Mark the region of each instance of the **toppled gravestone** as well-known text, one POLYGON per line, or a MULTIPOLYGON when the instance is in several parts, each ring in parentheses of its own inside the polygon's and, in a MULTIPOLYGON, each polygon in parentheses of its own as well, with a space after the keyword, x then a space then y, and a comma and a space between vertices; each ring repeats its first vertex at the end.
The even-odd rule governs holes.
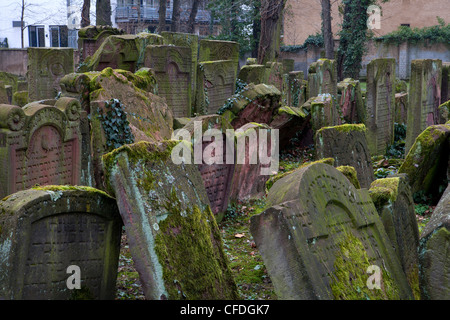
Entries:
POLYGON ((122 224, 115 200, 103 192, 89 187, 55 186, 44 186, 17 192, 0 201, 0 274, 0 295, 1 299, 24 300, 110 299, 115 298, 116 282, 122 224), (73 279, 74 270, 78 270, 80 288, 72 288, 73 279))
POLYGON ((449 249, 450 233, 450 221, 449 217, 450 207, 450 189, 448 186, 442 197, 434 210, 430 220, 425 227, 420 237, 419 256, 419 267, 420 269, 419 276, 422 300, 446 300, 450 299, 449 267, 450 261, 449 249))
POLYGON ((210 208, 209 201, 197 166, 193 163, 192 155, 183 155, 186 161, 176 165, 172 158, 173 154, 179 155, 177 148, 192 148, 191 143, 184 141, 166 141, 159 144, 141 142, 121 147, 103 157, 109 190, 114 193, 125 227, 133 260, 140 277, 146 299, 191 299, 195 300, 222 299, 237 299, 238 293, 223 250, 220 232, 210 208))
POLYGON ((82 182, 81 148, 80 113, 80 105, 76 99, 62 99, 51 103, 56 105, 34 103, 28 104, 23 108, 11 105, 0 105, 0 198, 18 191, 30 188, 35 185, 64 184, 76 185, 82 182))
POLYGON ((315 135, 315 142, 316 158, 323 158, 331 157, 335 159, 336 166, 353 166, 356 170, 358 179, 362 188, 369 188, 374 179, 373 168, 369 151, 366 139, 366 127, 362 124, 345 124, 340 126, 328 127, 321 128, 315 135))
POLYGON ((395 250, 398 255, 403 268, 416 299, 420 299, 418 258, 417 251, 419 243, 419 232, 415 214, 414 203, 406 175, 400 175, 398 176, 375 180, 371 185, 369 191, 371 197, 379 214, 389 238, 395 250))
POLYGON ((270 207, 260 214, 252 217, 250 229, 256 244, 262 256, 279 299, 409 299, 413 297, 405 275, 367 190, 357 190, 342 173, 329 165, 317 163, 305 167, 275 182, 270 191, 267 200, 270 207), (382 277, 378 289, 369 289, 370 281, 369 277, 375 268, 382 277))
POLYGON ((448 142, 448 138, 450 134, 450 125, 445 124, 441 125, 434 125, 427 128, 417 137, 415 141, 398 171, 398 173, 407 173, 409 180, 413 194, 422 191, 425 196, 432 195, 436 203, 442 192, 439 190, 445 182, 448 165, 449 146, 448 142))

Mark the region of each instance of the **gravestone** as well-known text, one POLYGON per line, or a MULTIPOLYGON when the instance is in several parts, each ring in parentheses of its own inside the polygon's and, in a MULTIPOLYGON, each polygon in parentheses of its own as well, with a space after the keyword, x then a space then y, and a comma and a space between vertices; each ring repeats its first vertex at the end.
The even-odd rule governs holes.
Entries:
POLYGON ((337 69, 335 60, 323 59, 319 59, 319 60, 311 64, 308 69, 308 90, 309 92, 308 97, 315 97, 321 94, 329 94, 336 98, 337 98, 337 69))
POLYGON ((215 40, 201 39, 199 42, 199 46, 198 61, 201 62, 209 61, 228 60, 232 60, 238 63, 239 61, 239 43, 232 41, 225 41, 215 40))
POLYGON ((378 179, 373 182, 370 187, 369 192, 382 221, 388 236, 399 258, 406 276, 416 298, 420 300, 418 257, 417 252, 419 244, 419 234, 412 194, 406 176, 400 174, 400 176, 378 179))
POLYGON ((71 100, 75 103, 64 103, 58 104, 59 107, 34 103, 26 105, 23 109, 17 106, 7 105, 0 105, 0 165, 2 169, 0 173, 0 198, 18 191, 30 188, 35 185, 63 184, 76 185, 81 183, 81 144, 80 121, 80 106, 78 102, 71 100))
POLYGON ((450 229, 450 221, 449 217, 450 207, 450 188, 447 187, 437 206, 434 210, 429 222, 426 225, 420 237, 419 256, 419 269, 420 267, 419 277, 422 299, 427 300, 450 300, 450 285, 449 281, 450 275, 450 257, 449 253, 450 229))
POLYGON ((450 100, 450 62, 443 62, 442 65, 442 72, 441 93, 441 101, 442 103, 446 102, 450 100))
POLYGON ((358 80, 354 80, 350 78, 348 78, 338 83, 337 87, 338 95, 339 106, 342 113, 343 118, 346 123, 362 123, 365 117, 365 109, 360 86, 360 82, 358 80))
MULTIPOLYGON (((191 69, 192 73, 191 82, 191 88, 193 96, 195 96, 197 87, 197 69, 199 49, 199 38, 197 34, 181 33, 162 31, 161 35, 163 38, 163 45, 171 45, 185 47, 189 47, 191 50, 191 62, 192 64, 191 69)), ((192 101, 193 107, 195 106, 194 98, 192 101)))
POLYGON ((315 134, 315 144, 316 156, 318 159, 331 157, 335 159, 335 166, 351 166, 355 168, 359 182, 362 188, 369 188, 374 178, 372 162, 366 139, 366 127, 362 124, 345 124, 340 126, 326 127, 322 128, 315 134))
POLYGON ((394 126, 395 90, 394 86, 395 80, 395 59, 373 59, 367 66, 367 88, 365 102, 366 100, 366 113, 363 122, 366 126, 367 130, 367 138, 370 151, 372 156, 384 154, 387 146, 393 143, 394 139, 394 126))
POLYGON ((178 153, 176 149, 185 147, 192 150, 192 145, 185 141, 167 141, 157 144, 144 142, 123 146, 104 156, 105 170, 107 174, 107 184, 110 190, 115 196, 125 227, 131 253, 143 287, 146 299, 194 299, 237 299, 238 293, 223 248, 219 230, 210 208, 209 201, 197 166, 193 163, 192 153, 183 155, 186 162, 182 164, 175 164, 171 158, 173 153, 178 153), (185 163, 190 160, 191 164, 185 163))
POLYGON ((408 94, 406 93, 396 93, 395 96, 395 109, 394 122, 400 124, 407 124, 407 115, 409 106, 408 101, 408 94))
POLYGON ((427 128, 416 138, 415 142, 406 156, 404 161, 400 167, 397 173, 405 173, 409 176, 409 181, 413 194, 420 191, 427 196, 431 194, 436 202, 440 193, 439 188, 446 183, 446 175, 448 166, 449 148, 447 140, 450 134, 450 124, 444 124, 442 125, 434 125, 427 128))
POLYGON ((278 62, 267 62, 266 64, 266 68, 263 82, 266 84, 275 86, 278 90, 282 91, 283 83, 283 64, 278 62))
POLYGON ((80 49, 80 61, 84 61, 88 56, 93 56, 98 49, 106 38, 112 35, 123 35, 125 31, 109 26, 86 26, 88 27, 81 28, 78 32, 78 46, 80 49))
POLYGON ((55 186, 45 186, 17 192, 0 201, 0 224, 1 228, 0 243, 0 297, 4 299, 21 300, 64 300, 80 298, 89 299, 115 299, 116 282, 122 224, 115 200, 99 190, 87 187, 55 186), (80 289, 69 289, 68 283, 73 283, 70 278, 73 273, 69 266, 79 266, 80 289))
POLYGON ((186 47, 178 47, 171 45, 164 45, 158 46, 150 45, 145 48, 145 67, 149 67, 154 71, 158 86, 158 94, 166 99, 168 105, 172 110, 174 117, 187 117, 191 116, 192 93, 191 88, 191 77, 193 76, 190 48, 186 47))
MULTIPOLYGON (((233 130, 232 126, 226 119, 219 115, 206 115, 189 119, 189 121, 182 129, 187 131, 192 138, 189 142, 193 144, 194 148, 201 150, 202 160, 197 163, 211 206, 211 210, 217 221, 221 221, 228 206, 232 179, 235 166, 235 142, 234 135, 227 139, 227 130, 233 130), (221 138, 221 142, 214 139, 221 138), (215 134, 212 130, 218 130, 215 134), (226 156, 229 151, 230 155, 226 156)), ((175 130, 174 137, 177 134, 175 130)))
MULTIPOLYGON (((343 120, 339 111, 336 107, 333 99, 330 94, 322 94, 317 97, 311 98, 310 102, 311 125, 314 132, 318 130, 323 127, 334 126, 342 124, 343 120)), ((307 102, 302 106, 302 110, 305 110, 305 104, 309 103, 307 102)))
POLYGON ((251 199, 258 199, 265 196, 265 186, 270 177, 278 172, 279 148, 277 136, 277 131, 265 124, 260 124, 252 122, 244 125, 240 128, 236 130, 236 164, 233 177, 230 195, 231 201, 245 201, 251 199), (264 145, 266 149, 261 149, 264 145))
POLYGON ((224 104, 227 99, 233 95, 235 91, 235 87, 237 68, 235 61, 231 60, 224 60, 220 61, 209 61, 199 63, 197 73, 196 105, 197 111, 196 109, 197 114, 202 115, 216 113, 224 104))
POLYGON ((412 299, 412 294, 398 258, 394 252, 387 234, 370 197, 365 189, 357 190, 343 174, 329 165, 317 163, 305 167, 277 181, 271 188, 267 198, 269 208, 260 214, 252 216, 250 228, 251 233, 260 252, 279 299, 319 299, 323 300, 338 299, 412 299), (372 272, 368 267, 378 268, 381 278, 380 289, 369 289, 367 283, 372 272))
POLYGON ((306 86, 303 80, 304 76, 302 71, 293 71, 283 75, 282 100, 283 106, 294 107, 300 107, 306 100, 306 86))
POLYGON ((407 120, 407 130, 405 144, 405 153, 409 151, 418 135, 428 127, 439 123, 439 112, 438 108, 441 103, 442 62, 441 60, 423 59, 425 60, 413 60, 411 63, 411 72, 409 94, 409 106, 407 120))
POLYGON ((28 56, 27 74, 28 86, 28 101, 34 101, 46 99, 54 99, 60 90, 60 86, 59 83, 63 76, 74 71, 74 61, 73 54, 74 50, 71 48, 27 48, 28 56))
POLYGON ((246 64, 240 69, 238 75, 238 79, 239 79, 244 82, 249 84, 251 83, 255 84, 259 84, 264 82, 264 76, 266 69, 267 68, 263 65, 255 64, 246 64))

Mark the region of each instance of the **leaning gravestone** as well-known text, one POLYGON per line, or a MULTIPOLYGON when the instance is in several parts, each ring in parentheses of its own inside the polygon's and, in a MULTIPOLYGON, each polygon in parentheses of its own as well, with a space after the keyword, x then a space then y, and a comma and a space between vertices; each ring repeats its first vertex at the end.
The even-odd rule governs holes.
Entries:
POLYGON ((442 197, 434 210, 430 220, 425 227, 421 235, 419 251, 419 269, 420 267, 419 277, 422 299, 427 300, 450 300, 450 257, 449 253, 450 231, 450 188, 447 187, 442 197))
POLYGON ((393 143, 394 139, 394 134, 395 90, 394 86, 395 80, 395 59, 374 59, 367 66, 367 82, 366 103, 367 107, 365 117, 362 121, 366 125, 367 131, 367 138, 370 151, 373 156, 384 154, 387 146, 393 143))
POLYGON ((74 61, 73 54, 74 50, 71 48, 27 48, 28 56, 27 74, 28 86, 28 101, 34 101, 46 99, 54 99, 60 90, 59 83, 63 76, 74 71, 74 61))
POLYGON ((34 103, 26 105, 23 109, 17 106, 7 105, 0 105, 0 169, 0 198, 18 191, 30 188, 35 185, 62 184, 78 185, 81 181, 81 144, 80 121, 80 105, 76 100, 73 104, 69 103, 60 105, 60 108, 53 106, 34 103))
POLYGON ((202 115, 216 113, 224 104, 226 100, 234 94, 237 69, 236 61, 231 60, 222 60, 218 61, 209 61, 199 63, 197 73, 196 106, 196 113, 202 115))
POLYGON ((203 39, 199 41, 199 51, 198 62, 212 61, 227 60, 232 60, 238 63, 239 61, 239 43, 232 41, 227 41, 211 40, 203 39))
POLYGON ((80 60, 83 61, 89 56, 93 56, 103 42, 106 38, 112 35, 123 35, 125 31, 114 28, 110 26, 89 26, 83 28, 78 31, 78 46, 80 49, 80 60))
POLYGON ((158 84, 158 94, 166 99, 168 105, 172 110, 174 117, 187 117, 191 116, 192 93, 191 88, 191 77, 193 77, 190 47, 178 47, 171 45, 162 45, 158 46, 150 45, 145 48, 145 59, 144 66, 150 68, 155 72, 155 76, 158 84))
POLYGON ((192 154, 183 153, 191 151, 192 145, 185 141, 166 141, 159 144, 144 142, 123 146, 103 157, 108 186, 115 195, 124 224, 135 266, 139 274, 146 299, 237 299, 237 289, 227 262, 227 258, 223 250, 220 232, 210 208, 209 201, 197 166, 193 163, 192 154), (175 165, 172 155, 183 157, 185 162, 175 165))
POLYGON ((423 60, 413 60, 411 63, 411 75, 409 93, 409 106, 407 120, 407 130, 405 144, 405 152, 407 153, 413 145, 416 138, 423 130, 432 125, 439 124, 439 112, 438 108, 441 103, 442 62, 441 60, 436 60, 427 59, 423 60))
POLYGON ((308 73, 308 90, 309 92, 308 97, 315 97, 321 94, 329 94, 336 98, 337 98, 337 69, 335 60, 323 59, 319 59, 318 61, 313 63, 309 66, 308 73))
POLYGON ((375 180, 371 185, 369 191, 371 197, 379 214, 389 238, 399 258, 406 276, 416 298, 420 299, 418 258, 417 251, 419 243, 419 234, 412 194, 407 179, 405 175, 398 176, 375 180))
POLYGON ((353 166, 356 170, 358 179, 362 188, 369 188, 374 179, 373 168, 369 151, 366 139, 366 127, 362 124, 351 125, 345 124, 340 126, 328 127, 321 128, 316 134, 315 139, 315 143, 316 155, 318 159, 331 157, 335 159, 335 166, 353 166))
POLYGON ((417 192, 422 192, 427 196, 431 194, 436 202, 441 192, 439 190, 442 185, 446 183, 446 173, 448 169, 449 148, 448 139, 450 135, 450 124, 445 124, 441 125, 434 125, 427 128, 416 138, 415 142, 408 153, 398 171, 400 173, 407 173, 413 194, 417 192))
POLYGON ((270 190, 267 200, 270 207, 262 213, 251 218, 251 232, 262 256, 279 299, 412 299, 412 294, 398 258, 393 250, 386 232, 370 197, 365 189, 357 190, 343 174, 331 166, 319 163, 307 166, 277 181, 270 190), (369 289, 370 276, 373 272, 370 268, 378 270, 381 277, 379 289, 369 289))
POLYGON ((46 186, 17 192, 0 201, 0 231, 0 297, 4 299, 21 300, 104 299, 114 299, 122 224, 115 200, 99 190, 87 187, 57 186, 46 186), (78 267, 80 283, 79 289, 69 288, 68 284, 74 284, 70 278, 74 271, 69 266, 78 267))

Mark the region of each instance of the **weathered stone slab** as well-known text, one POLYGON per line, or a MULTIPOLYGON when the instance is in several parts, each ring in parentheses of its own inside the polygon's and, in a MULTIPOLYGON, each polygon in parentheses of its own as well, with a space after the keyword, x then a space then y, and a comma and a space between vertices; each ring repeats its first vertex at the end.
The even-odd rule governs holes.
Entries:
POLYGON ((109 26, 90 26, 82 28, 78 31, 78 46, 80 50, 80 61, 84 61, 88 56, 93 56, 98 49, 106 38, 112 35, 123 35, 125 31, 109 26))
POLYGON ((304 76, 302 71, 293 71, 283 75, 282 100, 283 106, 294 107, 299 107, 306 102, 306 84, 303 80, 304 76))
POLYGON ((356 170, 358 179, 362 188, 369 188, 374 179, 373 168, 370 153, 367 145, 366 134, 366 127, 362 124, 351 125, 349 124, 343 124, 345 125, 330 127, 323 127, 315 134, 315 146, 316 156, 318 159, 331 157, 335 159, 336 166, 353 166, 356 170))
POLYGON ((407 124, 407 115, 409 106, 408 99, 408 94, 406 93, 396 93, 395 96, 395 109, 394 122, 396 123, 403 124, 407 124))
POLYGON ((57 186, 48 186, 16 192, 0 201, 0 227, 0 297, 4 299, 26 300, 105 299, 115 299, 116 282, 122 223, 115 200, 99 190, 87 187, 57 186), (69 289, 67 283, 73 283, 69 278, 74 272, 69 266, 79 266, 80 289, 69 289))
POLYGON ((264 65, 252 64, 245 64, 239 71, 238 78, 244 82, 250 84, 250 83, 259 84, 264 82, 264 76, 266 67, 264 65))
POLYGON ((202 115, 216 113, 224 104, 227 99, 233 95, 235 91, 235 87, 237 68, 237 63, 232 60, 224 60, 220 61, 211 61, 199 63, 197 72, 196 109, 197 114, 202 115))
POLYGON ((215 40, 201 39, 199 42, 199 52, 198 61, 201 62, 210 61, 227 60, 239 61, 239 43, 232 41, 225 41, 215 40))
POLYGON ((409 94, 409 100, 410 108, 408 109, 407 130, 405 144, 405 152, 408 152, 421 132, 431 125, 439 124, 439 112, 438 108, 441 103, 442 64, 442 60, 436 60, 426 59, 424 60, 413 60, 411 63, 411 72, 409 94))
POLYGON ((442 103, 446 102, 450 100, 450 62, 443 62, 442 65, 442 72, 441 93, 441 101, 442 103))
POLYGON ((342 125, 343 119, 341 118, 341 114, 336 107, 332 97, 330 94, 322 94, 317 97, 311 98, 309 103, 308 101, 302 106, 302 110, 305 110, 305 104, 310 103, 311 124, 314 132, 318 130, 323 127, 342 125))
POLYGON ((450 232, 450 189, 448 186, 435 209, 429 221, 422 232, 420 239, 419 254, 419 277, 421 293, 421 298, 425 300, 450 300, 450 294, 449 272, 450 258, 449 250, 450 232))
POLYGON ((445 181, 448 163, 449 147, 447 140, 450 134, 450 125, 445 124, 443 125, 434 125, 429 127, 420 134, 411 148, 398 172, 407 174, 409 178, 409 182, 413 193, 421 191, 426 195, 433 195, 436 201, 440 196, 439 188, 445 181))
POLYGON ((342 173, 328 165, 317 163, 303 168, 275 182, 269 193, 267 200, 270 207, 262 213, 251 218, 251 232, 264 261, 279 299, 409 299, 413 297, 399 260, 394 251, 367 190, 357 190, 342 173), (367 270, 371 266, 379 267, 381 277, 380 289, 369 289, 367 285, 371 273, 367 270))
POLYGON ((211 211, 207 194, 197 167, 190 157, 191 163, 175 164, 170 157, 177 146, 192 148, 189 142, 168 141, 158 144, 143 142, 124 146, 103 157, 108 184, 115 195, 125 227, 133 260, 140 277, 146 299, 237 299, 237 288, 232 277, 223 248, 219 230, 211 211))
POLYGON ((54 99, 60 90, 59 82, 64 75, 74 72, 73 48, 28 48, 28 62, 27 71, 28 89, 29 101, 34 101, 46 99, 54 99))
POLYGON ((194 75, 191 69, 192 65, 191 58, 191 49, 188 47, 179 47, 171 45, 164 45, 158 46, 150 45, 145 48, 145 59, 144 66, 152 69, 155 73, 158 85, 158 94, 166 99, 168 105, 172 110, 174 117, 187 117, 191 116, 192 95, 191 84, 191 79, 194 75))
POLYGON ((406 276, 416 298, 420 300, 418 255, 417 253, 419 242, 419 234, 412 195, 406 176, 399 176, 375 180, 371 185, 369 191, 371 197, 379 214, 389 238, 399 258, 406 276))
POLYGON ((354 80, 350 78, 348 78, 338 83, 337 88, 338 95, 339 107, 342 113, 343 118, 346 123, 362 123, 365 117, 365 109, 360 86, 360 82, 358 80, 354 80))
POLYGON ((308 90, 309 92, 308 97, 315 97, 321 94, 329 94, 337 98, 337 73, 336 64, 335 60, 323 59, 319 59, 318 61, 313 63, 309 66, 308 73, 308 90))
POLYGON ((17 106, 7 105, 0 105, 0 169, 0 198, 18 191, 30 188, 35 185, 63 184, 78 185, 81 181, 81 155, 80 104, 72 99, 73 103, 63 103, 53 106, 34 103, 26 105, 23 109, 17 106))
POLYGON ((365 118, 362 122, 366 125, 367 131, 367 138, 370 151, 373 156, 384 154, 387 146, 392 144, 394 140, 394 122, 395 100, 395 59, 374 59, 367 66, 367 75, 366 110, 365 118))
POLYGON ((267 62, 266 64, 266 68, 264 78, 264 83, 275 86, 280 92, 282 91, 283 83, 283 64, 278 62, 267 62))

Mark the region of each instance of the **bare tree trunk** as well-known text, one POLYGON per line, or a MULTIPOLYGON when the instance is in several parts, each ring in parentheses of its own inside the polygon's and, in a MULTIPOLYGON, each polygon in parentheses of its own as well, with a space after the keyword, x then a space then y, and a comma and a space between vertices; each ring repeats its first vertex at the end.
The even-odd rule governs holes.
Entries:
POLYGON ((260 11, 260 2, 258 1, 254 1, 253 8, 253 15, 254 17, 253 22, 252 33, 254 41, 252 47, 252 57, 257 58, 258 54, 258 50, 260 37, 261 29, 261 21, 259 13, 260 11))
POLYGON ((159 33, 165 31, 166 27, 165 19, 166 15, 166 0, 159 0, 159 9, 158 14, 159 12, 159 18, 158 27, 157 29, 159 33))
POLYGON ((330 59, 334 59, 334 46, 332 30, 331 23, 331 9, 330 0, 321 0, 322 10, 322 30, 324 42, 325 54, 325 58, 330 59))
POLYGON ((25 28, 24 23, 24 17, 25 5, 24 0, 22 0, 21 15, 21 47, 24 48, 24 32, 25 28))
POLYGON ((173 0, 172 18, 171 31, 174 32, 180 32, 180 24, 181 4, 181 0, 173 0))
POLYGON ((280 41, 281 29, 282 15, 285 4, 285 0, 263 0, 261 3, 261 33, 258 51, 258 64, 264 64, 270 61, 274 61, 278 57, 280 48, 280 41))
POLYGON ((198 8, 200 3, 200 0, 193 0, 193 3, 189 18, 187 24, 187 32, 190 33, 194 33, 195 29, 195 20, 198 12, 198 8))
POLYGON ((82 9, 81 18, 81 28, 86 27, 90 25, 90 7, 91 3, 90 0, 84 0, 82 9))
POLYGON ((111 18, 111 7, 110 0, 96 0, 96 25, 106 25, 110 26, 112 25, 111 18))

